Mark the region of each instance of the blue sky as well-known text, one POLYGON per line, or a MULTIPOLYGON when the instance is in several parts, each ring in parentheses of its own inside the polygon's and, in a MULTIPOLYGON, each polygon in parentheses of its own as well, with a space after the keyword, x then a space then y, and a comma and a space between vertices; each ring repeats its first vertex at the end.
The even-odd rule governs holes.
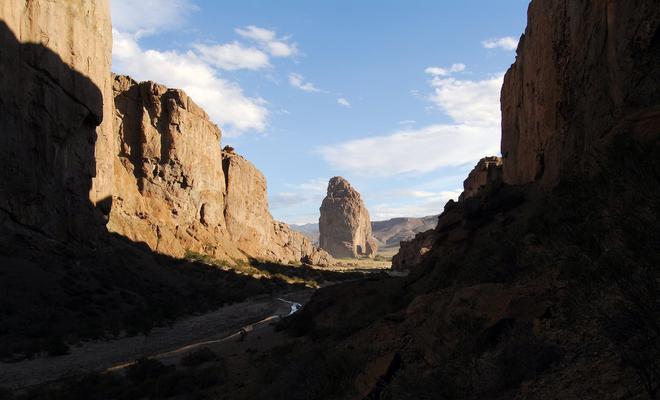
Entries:
POLYGON ((294 1, 112 0, 113 34, 113 70, 140 80, 152 80, 185 90, 223 130, 222 145, 229 144, 257 166, 267 178, 271 211, 275 218, 291 223, 315 222, 329 177, 343 175, 361 192, 374 221, 400 216, 421 216, 439 213, 446 201, 459 195, 463 180, 480 157, 499 153, 499 90, 504 72, 515 59, 515 45, 525 25, 528 0, 395 1, 379 0, 294 1))

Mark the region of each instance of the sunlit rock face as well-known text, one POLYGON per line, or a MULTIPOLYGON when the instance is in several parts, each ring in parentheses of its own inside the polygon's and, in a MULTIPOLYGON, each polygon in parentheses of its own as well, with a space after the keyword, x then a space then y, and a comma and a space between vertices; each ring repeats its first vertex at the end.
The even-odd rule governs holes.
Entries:
POLYGON ((102 229, 104 209, 97 212, 95 205, 110 196, 112 191, 112 158, 114 154, 112 135, 111 104, 103 100, 112 97, 110 66, 112 39, 108 1, 60 2, 41 0, 27 1, 15 0, 0 2, 0 89, 2 93, 0 104, 0 171, 0 208, 5 219, 55 238, 68 239, 94 238, 102 229))
POLYGON ((126 76, 114 76, 114 96, 115 110, 114 127, 119 149, 115 162, 116 186, 109 228, 137 242, 145 242, 152 249, 165 254, 181 257, 189 250, 224 258, 244 258, 230 239, 224 219, 225 179, 222 168, 222 155, 220 145, 221 131, 209 119, 205 112, 181 90, 169 89, 153 82, 137 82, 126 76))
POLYGON ((372 229, 369 214, 358 192, 352 188, 348 181, 341 177, 334 177, 329 182, 326 196, 323 201, 320 209, 319 228, 320 233, 319 240, 319 245, 333 256, 341 258, 348 257, 354 258, 362 256, 373 257, 377 250, 377 246, 372 236, 372 229))
POLYGON ((291 231, 287 225, 273 220, 268 207, 266 178, 255 166, 228 146, 221 150, 221 131, 197 105, 182 90, 170 89, 153 82, 137 82, 126 76, 114 76, 114 95, 115 111, 114 128, 119 150, 115 161, 116 183, 109 229, 138 242, 143 242, 160 253, 181 257, 189 250, 228 260, 244 261, 254 258, 287 263, 304 262, 327 265, 328 256, 317 249, 301 234, 291 231))

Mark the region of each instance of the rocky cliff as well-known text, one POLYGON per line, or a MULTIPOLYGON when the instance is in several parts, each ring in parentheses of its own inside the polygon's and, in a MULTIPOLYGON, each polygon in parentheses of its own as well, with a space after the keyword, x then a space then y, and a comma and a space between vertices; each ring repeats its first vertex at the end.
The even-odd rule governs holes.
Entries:
POLYGON ((229 241, 224 216, 225 180, 222 168, 222 156, 220 148, 220 131, 208 118, 205 112, 180 90, 172 90, 152 82, 138 83, 125 76, 115 76, 113 85, 115 109, 114 127, 119 149, 115 163, 116 177, 113 207, 108 228, 137 242, 144 242, 155 251, 181 257, 189 250, 224 258, 242 256, 229 241))
MULTIPOLYGON (((291 323, 291 332, 316 340, 314 347, 298 347, 302 361, 304 353, 325 354, 331 349, 337 359, 307 360, 301 371, 308 371, 305 381, 341 390, 319 398, 557 399, 655 398, 660 391, 660 344, 658 299, 660 295, 660 203, 660 157, 660 62, 660 9, 656 1, 533 0, 528 10, 528 26, 518 48, 517 60, 507 74, 502 92, 502 181, 478 166, 466 181, 466 192, 459 202, 448 202, 436 228, 401 246, 399 265, 412 269, 409 276, 400 280, 386 277, 321 289, 291 323), (344 365, 352 359, 346 373, 326 377, 329 365, 344 365), (357 360, 354 349, 361 349, 357 360)), ((314 393, 314 387, 300 386, 300 378, 288 385, 287 395, 314 393)), ((274 376, 281 390, 286 375, 274 376)))
MULTIPOLYGON (((291 269, 284 267, 271 279, 257 279, 179 257, 189 249, 231 261, 259 257, 282 262, 324 264, 329 256, 281 223, 273 221, 265 208, 246 211, 269 217, 264 223, 265 248, 255 245, 245 252, 233 240, 226 223, 227 199, 240 200, 227 186, 220 148, 220 132, 186 94, 151 82, 137 83, 126 77, 113 77, 110 71, 112 42, 109 4, 107 0, 83 1, 12 0, 0 2, 0 204, 0 357, 3 382, 11 370, 4 361, 65 352, 68 344, 84 339, 148 333, 152 327, 188 314, 205 312, 231 302, 290 288, 284 277, 291 269)), ((258 177, 249 175, 233 180, 233 187, 257 185, 258 177)), ((232 216, 238 215, 234 208, 245 205, 229 201, 232 216)))
POLYGON ((114 76, 115 132, 119 151, 115 163, 116 178, 112 212, 108 228, 137 242, 144 242, 152 249, 161 253, 181 257, 189 250, 227 260, 245 261, 249 258, 258 258, 285 263, 299 263, 302 259, 327 264, 327 257, 302 235, 291 231, 287 225, 274 221, 269 212, 265 178, 255 166, 228 147, 223 152, 220 147, 221 131, 209 119, 206 113, 181 90, 170 89, 152 82, 136 82, 125 76, 114 76))
POLYGON ((0 86, 2 93, 0 104, 0 147, 3 154, 0 158, 0 209, 12 222, 57 238, 88 238, 96 236, 104 223, 102 214, 107 212, 107 202, 112 191, 112 159, 114 152, 112 136, 111 103, 103 100, 111 97, 110 61, 112 41, 108 2, 104 0, 93 2, 75 2, 29 1, 17 0, 0 3, 0 86), (93 206, 105 200, 100 212, 93 206))
POLYGON ((358 192, 352 188, 348 181, 341 177, 334 177, 328 182, 327 195, 324 199, 320 208, 319 229, 319 246, 335 257, 350 257, 354 258, 362 256, 373 257, 377 250, 377 246, 372 237, 372 232, 369 214, 358 192))
MULTIPOLYGON (((457 204, 450 200, 446 205, 443 213, 437 218, 435 227, 425 231, 417 233, 414 237, 407 240, 401 241, 399 252, 392 258, 392 268, 397 269, 405 269, 419 265, 423 262, 425 256, 431 249, 441 233, 450 229, 454 231, 453 236, 460 236, 458 228, 463 222, 460 215, 452 211, 457 204)), ((486 192, 491 192, 502 184, 502 163, 500 157, 490 156, 483 158, 477 163, 463 183, 464 190, 459 197, 459 201, 464 203, 469 199, 482 196, 486 192)), ((470 201, 474 203, 475 199, 470 201)))
POLYGON ((80 2, 19 1, 0 4, 2 52, 0 56, 0 82, 3 92, 0 144, 6 153, 0 160, 4 176, 0 181, 0 211, 6 224, 16 224, 36 230, 58 240, 68 238, 86 241, 104 233, 107 228, 164 254, 180 257, 190 250, 229 260, 243 260, 254 257, 286 262, 328 259, 302 236, 288 231, 286 225, 273 221, 269 214, 263 175, 247 161, 234 162, 220 151, 221 132, 185 93, 150 82, 138 83, 124 76, 113 77, 110 71, 112 40, 108 1, 80 2))
POLYGON ((331 258, 326 252, 313 246, 312 242, 302 234, 293 230, 286 224, 274 220, 269 212, 267 193, 266 179, 257 168, 244 158, 236 153, 231 149, 222 152, 222 161, 227 191, 224 212, 228 231, 232 240, 242 252, 256 257, 260 257, 284 263, 304 261, 311 264, 327 266, 331 258))
POLYGON ((523 184, 540 180, 543 187, 553 187, 565 175, 583 171, 593 172, 601 162, 593 156, 593 151, 607 143, 624 122, 637 126, 630 134, 640 137, 649 136, 648 128, 657 124, 660 74, 657 68, 660 50, 660 34, 656 29, 658 24, 657 3, 652 1, 625 1, 602 2, 581 0, 564 3, 556 1, 535 1, 528 11, 528 25, 518 47, 517 60, 507 73, 502 90, 502 148, 504 181, 510 184, 523 184))
POLYGON ((492 186, 501 181, 502 177, 502 164, 501 157, 491 156, 482 158, 468 175, 463 184, 464 189, 459 198, 459 200, 463 200, 475 196, 482 190, 488 186, 492 186))

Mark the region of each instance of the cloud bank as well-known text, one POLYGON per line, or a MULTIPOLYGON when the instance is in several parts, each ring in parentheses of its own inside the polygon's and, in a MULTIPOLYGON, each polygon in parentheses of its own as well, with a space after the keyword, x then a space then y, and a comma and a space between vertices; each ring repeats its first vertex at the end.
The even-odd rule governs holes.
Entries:
MULTIPOLYGON (((249 70, 256 71, 272 68, 270 57, 294 57, 298 52, 297 46, 286 37, 278 37, 275 31, 253 26, 235 29, 236 34, 253 45, 236 41, 221 44, 191 43, 183 50, 144 49, 140 42, 144 37, 183 27, 192 13, 199 10, 190 0, 143 0, 136 2, 129 0, 114 0, 112 4, 113 32, 113 71, 131 76, 137 80, 152 80, 170 87, 182 89, 204 108, 214 122, 223 127, 225 135, 234 136, 249 131, 264 131, 268 122, 269 112, 266 99, 246 95, 240 85, 226 76, 223 71, 249 70)), ((303 90, 315 90, 314 85, 302 84, 303 90)))
POLYGON ((499 153, 500 131, 500 115, 499 96, 504 74, 494 75, 481 80, 460 79, 452 75, 465 70, 464 64, 455 64, 448 68, 428 67, 425 72, 431 76, 429 84, 433 92, 426 98, 443 113, 452 119, 453 123, 447 124, 434 124, 415 129, 405 128, 390 134, 351 140, 331 146, 325 146, 319 149, 323 158, 335 169, 358 175, 367 175, 377 177, 386 177, 402 174, 416 174, 427 173, 441 168, 473 163, 484 156, 499 153))

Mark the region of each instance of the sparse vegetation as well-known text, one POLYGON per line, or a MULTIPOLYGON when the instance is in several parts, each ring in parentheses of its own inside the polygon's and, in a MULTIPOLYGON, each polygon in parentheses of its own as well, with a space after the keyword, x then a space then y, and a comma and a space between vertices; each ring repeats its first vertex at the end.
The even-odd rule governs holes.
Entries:
POLYGON ((214 361, 218 361, 219 359, 217 355, 213 351, 207 347, 203 347, 203 348, 193 351, 186 355, 181 358, 180 363, 182 366, 191 367, 197 366, 204 363, 214 361))
POLYGON ((183 395, 187 398, 204 399, 210 399, 218 397, 209 388, 220 384, 224 381, 227 372, 223 363, 215 360, 179 368, 150 359, 142 359, 132 366, 128 367, 126 373, 92 373, 85 376, 35 388, 9 397, 0 397, 0 399, 31 400, 86 400, 90 398, 101 399, 131 400, 138 399, 165 399, 183 395))
MULTIPOLYGON (((259 279, 271 280, 277 282, 281 282, 291 286, 317 288, 329 282, 335 282, 361 278, 366 277, 366 272, 362 271, 349 271, 341 272, 310 267, 303 265, 291 266, 293 265, 283 265, 263 260, 254 259, 250 259, 250 262, 238 261, 231 263, 224 260, 220 260, 204 255, 192 252, 188 252, 185 256, 191 260, 203 262, 208 265, 215 266, 226 271, 234 271, 240 274, 259 279)), ((345 260, 355 262, 358 260, 352 259, 345 260)))

